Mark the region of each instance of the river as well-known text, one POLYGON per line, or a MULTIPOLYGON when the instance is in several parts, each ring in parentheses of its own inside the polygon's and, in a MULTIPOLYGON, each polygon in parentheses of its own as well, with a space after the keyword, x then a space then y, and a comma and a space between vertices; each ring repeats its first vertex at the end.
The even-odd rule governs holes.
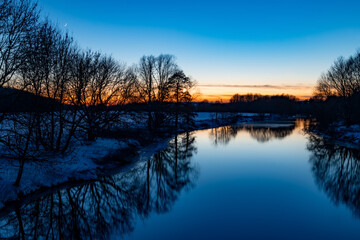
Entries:
POLYGON ((104 177, 93 182, 79 184, 42 195, 23 204, 0 219, 0 239, 9 238, 101 239, 360 239, 360 151, 329 143, 316 135, 303 130, 308 126, 306 121, 298 120, 294 122, 257 123, 223 127, 181 134, 170 140, 167 148, 158 152, 146 161, 139 162, 127 171, 111 176, 104 177))

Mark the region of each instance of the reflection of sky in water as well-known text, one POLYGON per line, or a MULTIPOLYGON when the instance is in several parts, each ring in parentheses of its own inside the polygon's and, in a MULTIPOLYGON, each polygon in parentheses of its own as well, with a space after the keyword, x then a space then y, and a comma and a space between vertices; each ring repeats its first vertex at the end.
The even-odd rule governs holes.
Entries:
POLYGON ((235 138, 231 139, 227 144, 214 145, 214 140, 211 136, 211 130, 197 131, 196 136, 198 152, 192 160, 199 165, 200 173, 195 188, 182 194, 169 213, 159 215, 155 214, 148 219, 138 223, 129 238, 134 239, 238 239, 242 238, 283 239, 358 239, 360 235, 360 222, 352 215, 351 211, 342 205, 336 207, 324 192, 320 190, 315 183, 309 160, 311 154, 307 149, 307 138, 298 127, 289 135, 282 139, 273 138, 266 142, 260 142, 250 137, 250 133, 246 131, 238 131, 235 138))

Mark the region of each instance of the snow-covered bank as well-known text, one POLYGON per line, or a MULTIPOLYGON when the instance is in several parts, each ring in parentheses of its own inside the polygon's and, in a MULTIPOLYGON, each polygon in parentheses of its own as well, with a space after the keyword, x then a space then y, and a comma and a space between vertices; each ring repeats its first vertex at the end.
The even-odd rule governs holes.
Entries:
POLYGON ((341 134, 340 138, 339 140, 343 141, 350 142, 357 145, 359 148, 360 146, 360 125, 354 125, 347 127, 343 126, 339 127, 338 130, 339 134, 341 134))
POLYGON ((333 124, 329 126, 329 128, 325 130, 319 129, 311 130, 313 131, 317 134, 332 142, 342 146, 351 148, 360 149, 360 125, 356 125, 346 126, 343 123, 339 122, 333 124))
POLYGON ((15 200, 17 199, 19 194, 26 195, 43 187, 50 187, 64 182, 82 179, 95 179, 97 176, 97 168, 99 167, 95 160, 104 158, 109 153, 117 150, 117 149, 126 147, 125 142, 120 142, 114 139, 97 139, 97 141, 79 146, 77 146, 73 152, 66 156, 55 156, 45 161, 36 162, 34 161, 25 162, 23 173, 19 187, 13 186, 19 168, 17 160, 11 159, 1 159, 0 164, 0 207, 5 202, 15 200), (58 161, 60 157, 62 161, 58 161))

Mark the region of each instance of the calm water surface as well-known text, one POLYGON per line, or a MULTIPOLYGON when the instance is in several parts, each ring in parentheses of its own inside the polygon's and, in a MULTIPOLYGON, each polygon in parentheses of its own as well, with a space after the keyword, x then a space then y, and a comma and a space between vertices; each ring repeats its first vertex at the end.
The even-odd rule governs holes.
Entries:
POLYGON ((40 236, 52 238, 139 239, 360 239, 360 168, 359 151, 353 150, 330 144, 313 134, 304 134, 302 120, 295 123, 252 124, 240 126, 231 126, 182 134, 171 140, 168 148, 157 153, 147 161, 139 163, 128 172, 104 178, 92 183, 61 190, 41 197, 8 214, 0 222, 0 237, 25 236, 29 238, 40 236))

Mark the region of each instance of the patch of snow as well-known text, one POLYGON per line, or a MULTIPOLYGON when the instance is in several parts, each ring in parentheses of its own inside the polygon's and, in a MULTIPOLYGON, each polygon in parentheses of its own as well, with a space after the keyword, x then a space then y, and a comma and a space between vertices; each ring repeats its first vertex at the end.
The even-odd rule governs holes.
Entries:
POLYGON ((196 118, 195 116, 195 121, 199 121, 210 120, 213 118, 213 114, 215 113, 209 112, 198 112, 196 118))
POLYGON ((17 161, 5 159, 1 159, 0 164, 0 190, 1 194, 0 199, 1 207, 7 201, 16 199, 19 192, 24 194, 28 194, 42 187, 51 187, 71 180, 82 179, 93 179, 97 177, 97 172, 96 170, 99 165, 94 162, 94 160, 100 160, 113 151, 126 147, 128 143, 120 142, 115 139, 107 139, 99 138, 94 142, 78 146, 74 152, 64 157, 59 156, 48 159, 46 162, 29 162, 25 163, 23 173, 19 188, 13 187, 19 167, 17 161))
MULTIPOLYGON (((348 127, 342 122, 336 122, 331 125, 334 136, 336 136, 336 140, 334 140, 335 143, 339 145, 351 148, 359 148, 360 146, 360 125, 352 125, 348 127)), ((321 132, 317 132, 319 134, 329 139, 335 138, 330 136, 325 132, 325 133, 321 132)))

